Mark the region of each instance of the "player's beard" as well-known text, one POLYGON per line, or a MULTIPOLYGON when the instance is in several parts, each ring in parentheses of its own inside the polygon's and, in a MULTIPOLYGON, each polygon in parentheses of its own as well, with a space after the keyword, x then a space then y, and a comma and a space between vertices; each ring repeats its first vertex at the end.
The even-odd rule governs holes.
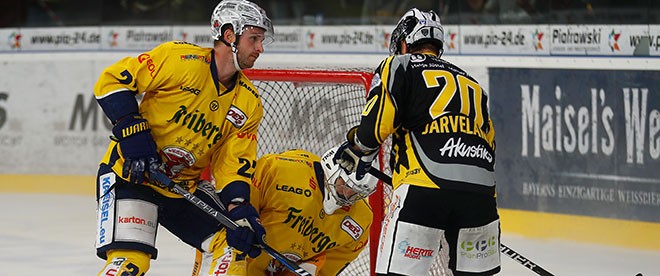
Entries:
POLYGON ((258 57, 258 54, 254 55, 241 56, 240 51, 239 52, 238 59, 239 65, 241 68, 242 69, 249 69, 253 67, 258 57))

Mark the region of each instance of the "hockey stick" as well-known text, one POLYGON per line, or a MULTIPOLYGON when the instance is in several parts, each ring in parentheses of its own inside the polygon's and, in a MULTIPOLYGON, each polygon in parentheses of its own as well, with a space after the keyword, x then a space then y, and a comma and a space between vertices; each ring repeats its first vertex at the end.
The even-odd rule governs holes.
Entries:
MULTIPOLYGON (((536 264, 527 258, 521 255, 507 246, 500 242, 500 251, 515 261, 526 267, 534 272, 539 275, 544 276, 554 276, 554 275, 536 264)), ((392 178, 373 166, 367 171, 375 177, 389 185, 392 186, 392 178)))
MULTIPOLYGON (((176 193, 183 196, 186 200, 192 203, 197 207, 213 217, 227 228, 233 230, 237 229, 239 225, 220 212, 216 210, 194 195, 189 192, 173 181, 163 173, 158 172, 156 173, 152 173, 153 180, 157 181, 172 189, 176 193)), ((302 276, 311 276, 311 274, 295 263, 286 258, 286 257, 269 246, 264 243, 260 245, 268 254, 283 264, 287 268, 296 274, 302 276)), ((224 206, 220 206, 224 211, 224 206)))
POLYGON ((555 276, 549 272, 528 259, 504 244, 500 242, 500 251, 515 261, 533 271, 539 275, 544 276, 555 276))

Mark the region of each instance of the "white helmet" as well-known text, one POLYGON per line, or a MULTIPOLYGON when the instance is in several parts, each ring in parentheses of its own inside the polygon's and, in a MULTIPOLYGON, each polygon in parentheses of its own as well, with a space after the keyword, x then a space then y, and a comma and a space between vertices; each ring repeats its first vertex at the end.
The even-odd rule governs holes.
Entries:
POLYGON ((435 44, 438 48, 441 55, 443 51, 444 37, 444 31, 438 15, 433 11, 423 12, 416 8, 412 8, 404 14, 397 24, 391 35, 390 47, 389 47, 391 55, 399 54, 401 50, 399 44, 403 39, 409 47, 422 42, 429 42, 435 44))
POLYGON ((365 198, 372 194, 376 190, 377 181, 374 177, 368 174, 360 180, 357 180, 355 172, 348 174, 333 160, 339 147, 334 147, 327 151, 321 158, 321 165, 323 169, 325 181, 325 189, 323 204, 324 210, 328 215, 332 214, 339 208, 352 205, 356 202, 365 198), (354 194, 347 197, 345 192, 338 194, 337 189, 339 183, 343 191, 347 188, 351 190, 354 194))
POLYGON ((271 21, 267 16, 265 10, 264 10, 256 4, 246 0, 224 0, 219 3, 214 10, 211 16, 211 35, 214 40, 222 40, 222 34, 223 26, 229 24, 237 35, 241 35, 247 26, 252 26, 261 28, 265 30, 265 39, 263 43, 265 46, 273 41, 274 30, 271 21))

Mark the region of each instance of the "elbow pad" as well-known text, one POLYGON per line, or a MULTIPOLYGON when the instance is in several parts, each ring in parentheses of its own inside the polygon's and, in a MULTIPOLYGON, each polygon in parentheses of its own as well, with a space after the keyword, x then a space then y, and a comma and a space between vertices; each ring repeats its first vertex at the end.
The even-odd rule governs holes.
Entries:
POLYGON ((117 122, 124 117, 130 114, 139 113, 139 109, 137 101, 133 92, 128 90, 124 90, 126 91, 122 91, 109 94, 103 97, 97 97, 96 99, 99 105, 113 125, 116 125, 117 122))

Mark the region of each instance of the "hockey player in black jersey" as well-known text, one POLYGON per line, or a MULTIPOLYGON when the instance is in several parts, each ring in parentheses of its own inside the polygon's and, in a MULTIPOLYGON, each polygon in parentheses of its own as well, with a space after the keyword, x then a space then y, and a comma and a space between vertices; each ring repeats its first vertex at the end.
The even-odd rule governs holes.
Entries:
POLYGON ((444 34, 438 15, 432 11, 424 12, 414 8, 405 13, 392 32, 390 48, 391 56, 383 60, 376 70, 366 104, 363 110, 360 125, 351 129, 336 158, 342 167, 361 176, 367 173, 380 146, 389 135, 393 135, 392 162, 392 182, 394 190, 388 214, 383 223, 376 268, 377 275, 427 275, 433 261, 439 257, 454 275, 491 275, 500 271, 500 225, 496 202, 494 170, 495 160, 495 138, 493 125, 488 112, 488 95, 476 80, 459 67, 442 59, 444 34))

